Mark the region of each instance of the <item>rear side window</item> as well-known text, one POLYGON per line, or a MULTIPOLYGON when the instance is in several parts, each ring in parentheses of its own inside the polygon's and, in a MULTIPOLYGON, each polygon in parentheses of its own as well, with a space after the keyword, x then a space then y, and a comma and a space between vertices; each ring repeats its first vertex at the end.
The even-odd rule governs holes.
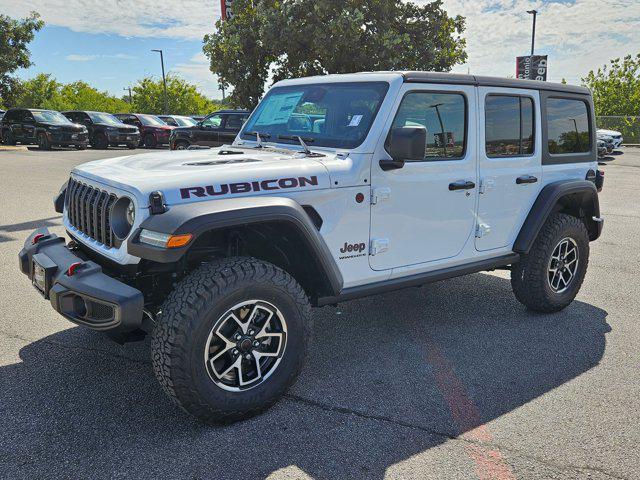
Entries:
POLYGON ((466 104, 465 97, 458 93, 413 92, 407 94, 403 99, 393 123, 392 128, 407 127, 424 127, 427 131, 427 142, 425 152, 425 160, 441 160, 459 159, 464 156, 466 144, 466 104))
POLYGON ((234 114, 227 116, 225 127, 229 129, 233 129, 240 130, 243 124, 246 117, 240 115, 234 114))
POLYGON ((485 101, 485 149, 488 157, 503 157, 527 155, 533 154, 534 148, 534 121, 533 102, 531 98, 527 97, 500 95, 488 95, 485 101))
POLYGON ((591 137, 589 129, 589 121, 587 104, 582 100, 559 98, 548 98, 546 106, 547 118, 548 149, 550 154, 586 153, 591 150, 591 137))

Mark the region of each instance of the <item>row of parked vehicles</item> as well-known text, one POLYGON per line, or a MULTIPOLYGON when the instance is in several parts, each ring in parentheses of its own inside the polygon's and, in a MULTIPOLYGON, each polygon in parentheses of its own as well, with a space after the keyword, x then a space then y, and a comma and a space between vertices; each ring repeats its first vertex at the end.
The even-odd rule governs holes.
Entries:
POLYGON ((191 117, 176 115, 156 115, 132 113, 114 114, 90 111, 67 111, 63 112, 41 109, 14 108, 4 112, 0 111, 0 138, 4 144, 38 145, 39 149, 48 150, 54 146, 73 147, 84 150, 88 146, 100 149, 105 149, 111 146, 122 146, 132 149, 139 147, 153 148, 167 146, 173 149, 185 149, 191 146, 217 146, 232 142, 251 112, 240 110, 223 110, 212 113, 198 121, 191 117))

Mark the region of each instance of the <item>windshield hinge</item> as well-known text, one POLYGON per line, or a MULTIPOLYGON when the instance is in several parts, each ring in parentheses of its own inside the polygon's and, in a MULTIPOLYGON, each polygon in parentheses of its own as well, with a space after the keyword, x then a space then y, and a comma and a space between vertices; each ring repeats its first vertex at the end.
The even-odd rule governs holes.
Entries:
POLYGON ((391 189, 387 187, 383 187, 381 188, 377 188, 372 191, 371 196, 371 204, 374 205, 382 201, 387 200, 390 198, 391 189))

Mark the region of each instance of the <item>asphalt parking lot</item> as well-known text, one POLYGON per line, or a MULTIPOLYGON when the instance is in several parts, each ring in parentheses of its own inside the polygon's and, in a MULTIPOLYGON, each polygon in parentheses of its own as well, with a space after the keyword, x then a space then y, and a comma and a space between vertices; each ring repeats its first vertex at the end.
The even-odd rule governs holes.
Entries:
POLYGON ((73 326, 55 313, 18 271, 17 254, 27 234, 43 224, 62 236, 61 217, 53 211, 52 198, 74 165, 109 156, 136 154, 141 151, 0 151, 0 416, 0 478, 290 478, 332 478, 545 479, 554 478, 635 479, 640 477, 640 195, 640 149, 628 148, 607 161, 601 204, 605 225, 603 236, 591 245, 590 270, 577 300, 563 312, 551 315, 533 314, 515 301, 506 272, 475 275, 315 310, 314 341, 304 372, 291 392, 269 412, 248 421, 222 428, 202 426, 171 404, 155 381, 150 362, 148 341, 120 346, 94 332, 73 326))

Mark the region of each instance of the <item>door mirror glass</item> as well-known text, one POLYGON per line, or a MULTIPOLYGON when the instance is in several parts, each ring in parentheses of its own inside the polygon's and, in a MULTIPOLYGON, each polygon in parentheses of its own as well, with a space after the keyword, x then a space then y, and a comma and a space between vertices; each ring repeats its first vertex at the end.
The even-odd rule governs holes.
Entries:
POLYGON ((394 161, 419 161, 425 159, 427 132, 424 127, 396 127, 391 130, 387 143, 387 150, 394 161))

